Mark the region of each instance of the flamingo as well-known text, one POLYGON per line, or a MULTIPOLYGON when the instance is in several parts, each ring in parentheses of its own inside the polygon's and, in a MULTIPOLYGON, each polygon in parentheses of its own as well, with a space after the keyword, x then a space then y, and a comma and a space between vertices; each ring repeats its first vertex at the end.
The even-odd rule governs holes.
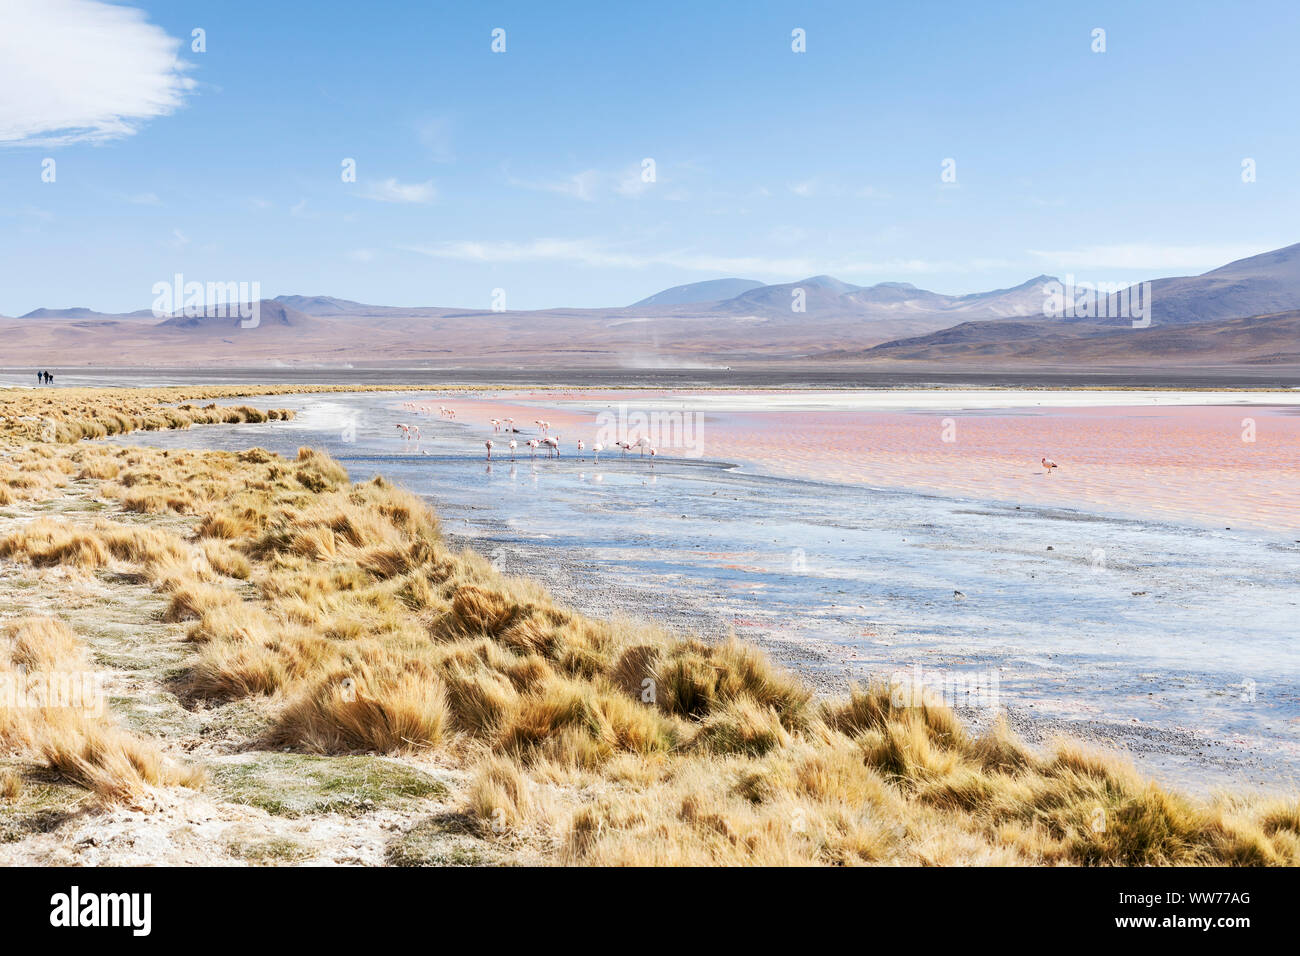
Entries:
POLYGON ((560 457, 559 444, 559 436, 548 437, 541 440, 541 444, 547 447, 548 452, 553 450, 555 454, 555 457, 560 457))
POLYGON ((639 438, 636 444, 640 449, 641 456, 644 457, 646 449, 651 446, 648 438, 643 436, 644 437, 639 438))
POLYGON ((421 437, 420 430, 418 425, 409 426, 414 433, 415 440, 418 442, 422 440, 421 437))
POLYGON ((440 417, 446 417, 450 411, 444 406, 439 405, 439 411, 440 417))
POLYGON ((601 443, 598 442, 593 445, 594 460, 598 463, 599 453, 606 447, 601 443))
POLYGON ((515 439, 511 439, 508 446, 510 450, 511 460, 514 461, 515 459, 515 455, 518 443, 515 439))
POLYGON ((490 419, 490 423, 494 429, 494 433, 498 433, 501 431, 501 427, 502 423, 500 419, 494 419, 490 419))
POLYGON ((1060 466, 1053 460, 1042 457, 1041 462, 1046 471, 1046 475, 1050 476, 1052 469, 1058 468, 1060 466))
POLYGON ((485 444, 487 451, 487 460, 491 462, 492 454, 492 450, 494 446, 494 442, 490 439, 485 440, 485 444))
POLYGON ((515 431, 514 426, 514 418, 506 418, 502 420, 502 421, 506 431, 515 431))
POLYGON ((576 449, 580 455, 584 450, 584 443, 582 439, 578 439, 576 443, 576 449))
POLYGON ((529 439, 526 443, 530 450, 530 457, 535 458, 536 450, 539 444, 539 439, 529 439))
POLYGON ((410 439, 410 426, 406 424, 401 423, 397 423, 395 427, 402 430, 404 439, 410 439))
POLYGON ((627 452, 633 447, 629 442, 623 441, 619 441, 615 443, 621 450, 621 456, 626 456, 627 452))

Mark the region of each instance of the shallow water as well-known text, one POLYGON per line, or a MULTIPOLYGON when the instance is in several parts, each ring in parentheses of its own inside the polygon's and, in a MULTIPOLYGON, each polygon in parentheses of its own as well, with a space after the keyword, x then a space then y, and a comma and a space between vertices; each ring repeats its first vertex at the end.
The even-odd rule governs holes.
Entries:
POLYGON ((1300 545, 1296 535, 1118 516, 1033 504, 998 504, 958 494, 925 494, 819 479, 812 463, 800 478, 717 459, 603 457, 601 462, 546 458, 484 461, 484 426, 412 415, 401 403, 428 395, 277 396, 269 403, 301 410, 295 421, 265 425, 204 426, 185 432, 131 434, 119 442, 170 447, 240 448, 257 445, 291 455, 303 443, 323 448, 344 462, 355 480, 380 472, 430 499, 449 533, 467 539, 505 568, 550 580, 568 601, 598 612, 618 608, 715 633, 727 630, 796 651, 791 660, 832 691, 849 677, 888 676, 920 665, 931 676, 996 677, 997 702, 1035 727, 1072 730, 1132 749, 1140 765, 1199 790, 1218 783, 1293 786, 1300 763, 1300 545), (419 421, 423 441, 406 443, 395 426, 397 421, 419 421))

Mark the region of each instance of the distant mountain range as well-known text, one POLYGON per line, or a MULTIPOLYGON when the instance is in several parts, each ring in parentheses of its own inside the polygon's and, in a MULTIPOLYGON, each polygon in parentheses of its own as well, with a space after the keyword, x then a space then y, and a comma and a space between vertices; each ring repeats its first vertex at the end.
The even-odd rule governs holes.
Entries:
POLYGON ((181 315, 160 319, 147 310, 110 315, 87 308, 38 309, 17 319, 0 319, 5 365, 337 365, 429 364, 441 367, 515 365, 535 367, 783 363, 809 361, 899 365, 913 363, 998 367, 1175 364, 1300 364, 1300 248, 1298 244, 1225 265, 1199 276, 1151 280, 1151 328, 1134 328, 1130 318, 1044 317, 1044 304, 1060 280, 1043 274, 1012 288, 958 296, 945 295, 897 281, 861 287, 824 275, 772 286, 736 277, 675 286, 625 307, 498 312, 434 306, 412 307, 374 305, 326 296, 285 295, 261 302, 258 326, 246 329, 238 318, 181 315))
POLYGON ((699 282, 673 287, 634 303, 630 308, 667 305, 675 305, 719 301, 732 298, 752 289, 761 288, 764 284, 755 280, 732 278, 726 278, 699 282))

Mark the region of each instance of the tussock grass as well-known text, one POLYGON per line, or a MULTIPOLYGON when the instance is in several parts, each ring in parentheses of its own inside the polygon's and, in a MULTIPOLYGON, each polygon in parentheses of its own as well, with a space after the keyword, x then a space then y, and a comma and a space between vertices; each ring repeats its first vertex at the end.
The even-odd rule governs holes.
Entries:
POLYGON ((80 641, 64 623, 54 618, 31 617, 9 624, 0 634, 0 682, 6 690, 5 706, 0 708, 0 745, 41 758, 47 767, 108 801, 137 802, 154 786, 201 784, 202 773, 167 762, 155 745, 118 727, 92 692, 93 685, 81 682, 90 672, 80 641), (55 688, 72 680, 83 690, 62 696, 55 688))

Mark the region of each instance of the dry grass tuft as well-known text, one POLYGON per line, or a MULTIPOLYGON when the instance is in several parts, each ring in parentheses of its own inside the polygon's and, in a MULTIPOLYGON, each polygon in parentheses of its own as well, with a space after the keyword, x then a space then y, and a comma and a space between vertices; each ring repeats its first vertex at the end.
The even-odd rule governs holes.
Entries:
POLYGON ((154 786, 175 785, 195 786, 202 782, 202 773, 166 762, 155 745, 119 728, 105 711, 106 706, 78 639, 62 621, 50 618, 26 618, 6 626, 0 637, 0 679, 6 691, 7 705, 0 710, 0 744, 39 757, 51 769, 108 801, 137 802, 154 786))

